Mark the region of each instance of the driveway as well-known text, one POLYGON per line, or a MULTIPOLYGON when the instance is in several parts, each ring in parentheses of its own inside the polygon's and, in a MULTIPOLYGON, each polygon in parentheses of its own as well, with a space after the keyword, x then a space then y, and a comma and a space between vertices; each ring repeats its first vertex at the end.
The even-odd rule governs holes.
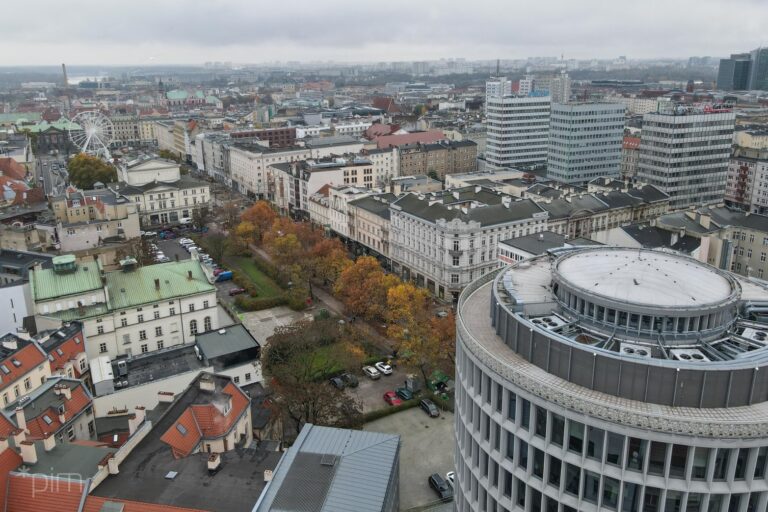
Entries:
MULTIPOLYGON (((363 430, 396 434, 401 435, 400 458, 400 477, 399 481, 400 499, 400 510, 404 511, 413 507, 422 506, 436 502, 437 496, 428 484, 428 478, 433 473, 438 473, 444 476, 447 472, 454 470, 453 452, 454 448, 454 414, 444 410, 439 418, 430 418, 419 408, 413 408, 367 423, 363 430)), ((452 506, 444 508, 452 511, 452 506)))

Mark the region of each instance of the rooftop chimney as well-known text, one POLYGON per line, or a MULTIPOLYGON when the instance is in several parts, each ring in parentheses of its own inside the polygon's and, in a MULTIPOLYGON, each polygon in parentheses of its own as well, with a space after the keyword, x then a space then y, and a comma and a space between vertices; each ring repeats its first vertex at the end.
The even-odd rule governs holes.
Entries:
POLYGON ((167 391, 158 391, 158 402, 161 403, 170 403, 174 401, 175 397, 175 393, 167 391))
POLYGON ((54 386, 54 390, 55 394, 59 396, 63 396, 67 400, 71 400, 71 389, 65 384, 58 384, 54 386))
POLYGON ((45 437, 43 441, 44 445, 45 452, 49 452, 55 448, 56 444, 55 435, 52 433, 45 437))
POLYGON ((23 441, 20 445, 22 459, 25 464, 36 464, 38 459, 37 457, 36 448, 32 441, 23 441))
POLYGON ((212 453, 209 457, 207 462, 208 472, 214 472, 218 470, 221 464, 221 455, 218 453, 212 453))
POLYGON ((9 446, 8 441, 8 439, 4 437, 0 437, 0 453, 4 452, 9 446))
POLYGON ((145 416, 145 408, 140 406, 135 408, 135 412, 129 419, 128 425, 129 427, 129 435, 133 435, 140 425, 144 422, 145 416))
POLYGON ((154 281, 156 291, 160 289, 160 280, 159 278, 155 278, 154 281))
POLYGON ((188 270, 187 275, 188 280, 192 280, 193 276, 192 270, 188 270))
POLYGON ((200 376, 199 385, 200 390, 205 391, 215 391, 215 381, 211 375, 204 374, 200 376))
POLYGON ((24 410, 22 407, 17 407, 15 412, 16 414, 16 422, 19 429, 26 432, 27 427, 24 410))

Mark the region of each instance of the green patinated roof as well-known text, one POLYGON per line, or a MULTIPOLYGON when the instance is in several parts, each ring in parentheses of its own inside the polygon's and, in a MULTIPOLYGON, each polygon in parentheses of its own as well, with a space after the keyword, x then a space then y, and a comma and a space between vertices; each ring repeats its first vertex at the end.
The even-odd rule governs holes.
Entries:
POLYGON ((29 276, 31 296, 33 301, 42 301, 86 292, 102 288, 100 267, 95 261, 82 265, 78 265, 75 271, 58 273, 52 269, 30 270, 29 276))
POLYGON ((58 319, 64 322, 67 322, 77 320, 84 320, 90 318, 98 317, 108 313, 108 306, 104 303, 98 303, 85 306, 83 309, 75 308, 58 311, 52 311, 43 315, 45 316, 58 319))
POLYGON ((188 93, 186 91, 182 90, 171 90, 166 93, 166 95, 167 99, 172 100, 183 100, 187 98, 188 97, 188 93))
POLYGON ((167 300, 194 294, 214 291, 215 287, 209 283, 199 263, 194 260, 175 262, 145 266, 129 272, 117 271, 107 273, 107 282, 110 309, 123 309, 160 300, 167 300), (188 271, 192 271, 192 279, 188 279, 188 271), (155 285, 155 279, 159 280, 159 290, 155 285))
POLYGON ((207 103, 215 103, 219 101, 219 100, 216 96, 210 95, 205 98, 207 103))
POLYGON ((195 93, 195 97, 201 99, 206 97, 202 91, 196 91, 195 93))
POLYGON ((45 121, 32 125, 23 127, 23 129, 28 130, 32 133, 39 133, 52 128, 64 131, 72 129, 79 130, 82 128, 77 124, 72 122, 62 117, 60 120, 50 123, 45 121))

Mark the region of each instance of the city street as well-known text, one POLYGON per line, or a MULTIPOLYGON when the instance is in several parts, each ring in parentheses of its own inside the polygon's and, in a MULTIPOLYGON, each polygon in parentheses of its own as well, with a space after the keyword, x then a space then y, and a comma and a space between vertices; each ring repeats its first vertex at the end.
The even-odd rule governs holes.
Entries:
POLYGON ((67 183, 66 162, 63 158, 52 156, 42 155, 36 160, 35 171, 35 181, 42 181, 46 195, 53 196, 63 193, 67 183))

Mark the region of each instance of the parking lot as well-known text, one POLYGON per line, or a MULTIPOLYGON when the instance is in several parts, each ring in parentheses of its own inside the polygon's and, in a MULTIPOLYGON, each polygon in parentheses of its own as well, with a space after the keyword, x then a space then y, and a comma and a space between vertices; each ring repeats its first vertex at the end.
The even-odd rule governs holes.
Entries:
POLYGON ((175 261, 175 257, 178 255, 179 260, 185 260, 190 258, 190 254, 178 243, 178 239, 171 240, 157 240, 153 241, 165 255, 173 261, 175 261))
POLYGON ((406 371, 395 367, 391 376, 383 375, 377 380, 372 380, 359 371, 354 373, 358 378, 359 384, 357 388, 349 388, 348 391, 351 395, 362 402, 363 410, 364 413, 383 408, 390 407, 383 399, 383 394, 387 391, 393 391, 398 387, 402 387, 405 385, 406 371))
MULTIPOLYGON (((454 446, 454 414, 443 410, 439 418, 430 418, 419 408, 413 408, 367 423, 363 430, 396 434, 401 435, 400 460, 400 511, 433 503, 438 499, 434 490, 429 487, 428 478, 433 473, 438 473, 444 477, 447 472, 454 470, 453 450, 454 446)), ((453 510, 452 504, 447 504, 434 510, 453 510)))

